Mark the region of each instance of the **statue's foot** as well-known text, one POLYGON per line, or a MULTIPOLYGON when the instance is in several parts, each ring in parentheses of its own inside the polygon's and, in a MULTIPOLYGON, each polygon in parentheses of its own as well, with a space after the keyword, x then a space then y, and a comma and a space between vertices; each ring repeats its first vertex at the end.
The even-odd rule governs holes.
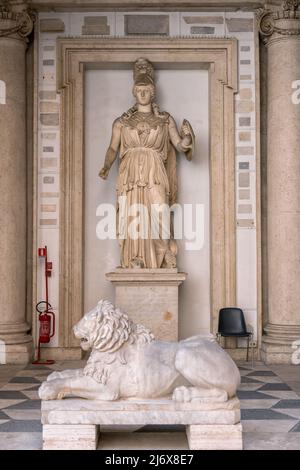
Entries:
POLYGON ((228 399, 227 391, 215 388, 208 389, 204 389, 193 387, 180 386, 180 387, 175 388, 172 397, 173 400, 179 402, 226 402, 228 399))

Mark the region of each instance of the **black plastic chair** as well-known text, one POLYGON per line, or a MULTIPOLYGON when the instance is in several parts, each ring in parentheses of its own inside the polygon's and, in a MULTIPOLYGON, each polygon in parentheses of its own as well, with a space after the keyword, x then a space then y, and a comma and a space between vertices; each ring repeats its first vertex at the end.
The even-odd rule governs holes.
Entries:
MULTIPOLYGON (((249 343, 251 338, 252 340, 253 333, 248 331, 247 330, 246 324, 243 312, 240 308, 232 307, 227 308, 222 308, 219 312, 218 335, 218 339, 221 337, 243 337, 247 338, 247 363, 249 356, 249 343)), ((252 344, 252 368, 253 366, 253 342, 252 344)))

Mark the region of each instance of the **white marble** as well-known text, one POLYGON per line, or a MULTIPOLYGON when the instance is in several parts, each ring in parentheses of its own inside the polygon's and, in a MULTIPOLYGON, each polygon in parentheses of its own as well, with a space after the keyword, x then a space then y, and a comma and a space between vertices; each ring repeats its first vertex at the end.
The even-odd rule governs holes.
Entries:
POLYGON ((52 372, 39 388, 39 397, 44 400, 59 399, 70 395, 89 399, 114 401, 123 398, 156 398, 172 395, 173 401, 181 403, 212 402, 225 402, 230 398, 235 397, 237 388, 240 383, 240 376, 238 368, 230 357, 218 344, 213 337, 196 336, 179 342, 168 342, 156 341, 150 330, 131 321, 127 315, 106 300, 101 300, 94 309, 86 314, 74 327, 75 337, 81 340, 81 346, 83 350, 93 349, 86 365, 83 369, 52 372))

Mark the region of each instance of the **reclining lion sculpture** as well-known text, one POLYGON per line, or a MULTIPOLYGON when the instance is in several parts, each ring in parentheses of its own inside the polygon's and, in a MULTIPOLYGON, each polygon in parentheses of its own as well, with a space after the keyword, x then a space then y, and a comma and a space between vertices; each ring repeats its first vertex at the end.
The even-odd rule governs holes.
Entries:
POLYGON ((83 350, 93 349, 84 369, 59 371, 52 372, 39 389, 39 397, 44 400, 60 399, 66 396, 74 396, 97 400, 115 400, 123 398, 155 398, 172 395, 173 400, 184 402, 197 401, 217 401, 224 402, 235 395, 240 381, 239 371, 232 359, 218 344, 214 339, 208 339, 198 335, 179 342, 164 342, 155 340, 153 334, 143 326, 132 322, 127 315, 116 308, 107 300, 100 300, 96 307, 85 315, 74 327, 75 337, 81 340, 81 346, 83 350))

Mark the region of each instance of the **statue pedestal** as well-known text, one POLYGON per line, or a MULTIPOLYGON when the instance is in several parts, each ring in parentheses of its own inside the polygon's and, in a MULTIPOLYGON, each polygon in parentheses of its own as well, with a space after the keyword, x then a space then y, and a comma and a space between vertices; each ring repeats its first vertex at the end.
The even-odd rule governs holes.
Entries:
POLYGON ((142 426, 151 424, 156 425, 185 425, 189 449, 200 450, 242 450, 242 426, 240 422, 240 402, 236 397, 225 402, 193 402, 187 403, 174 401, 169 397, 154 399, 134 399, 111 401, 91 400, 76 398, 68 398, 61 400, 42 401, 43 449, 68 450, 88 450, 97 449, 99 434, 103 426, 111 427, 115 425, 115 430, 129 425, 142 426))
POLYGON ((107 279, 111 281, 115 287, 115 305, 130 316, 135 323, 139 323, 150 329, 154 335, 156 339, 167 341, 178 341, 178 291, 179 285, 186 279, 187 273, 178 273, 177 269, 132 269, 118 268, 114 271, 106 274, 107 279))

